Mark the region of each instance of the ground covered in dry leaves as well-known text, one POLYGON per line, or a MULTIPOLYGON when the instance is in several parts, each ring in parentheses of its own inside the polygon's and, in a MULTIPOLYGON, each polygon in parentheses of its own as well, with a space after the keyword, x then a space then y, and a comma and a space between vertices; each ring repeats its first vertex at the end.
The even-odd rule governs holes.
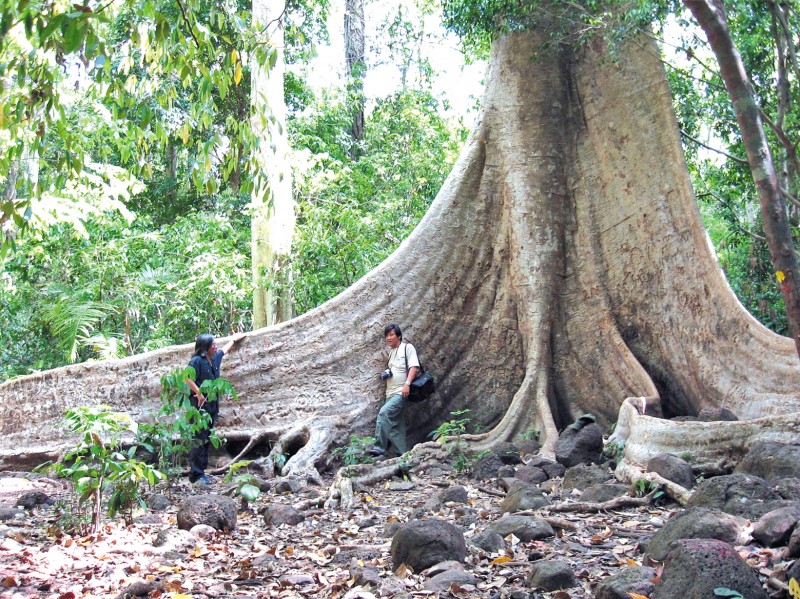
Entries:
MULTIPOLYGON (((152 597, 379 597, 381 593, 422 597, 464 597, 523 596, 513 590, 535 593, 524 585, 531 561, 553 557, 570 563, 581 586, 539 596, 561 599, 593 596, 597 581, 626 567, 640 565, 643 558, 641 547, 678 506, 673 504, 625 509, 596 514, 539 511, 557 530, 557 538, 523 543, 511 536, 504 551, 490 555, 469 545, 469 538, 500 517, 501 491, 490 483, 478 482, 454 472, 433 478, 422 473, 407 481, 385 481, 359 493, 360 503, 349 511, 316 507, 305 510, 306 520, 296 525, 267 526, 258 511, 269 503, 302 504, 305 509, 326 492, 327 488, 310 488, 295 494, 263 493, 258 501, 239 511, 237 530, 196 539, 180 550, 165 551, 153 546, 158 531, 176 528, 177 505, 190 494, 223 493, 231 487, 218 477, 209 488, 192 487, 185 478, 174 484, 168 493, 170 504, 165 510, 139 513, 132 524, 106 518, 100 534, 87 536, 72 534, 61 504, 39 507, 0 522, 0 596, 11 599, 33 597, 68 599, 80 597, 115 597, 137 581, 156 580, 164 584, 152 597), (481 582, 438 592, 423 589, 430 573, 394 568, 390 555, 391 538, 386 535, 393 521, 405 522, 419 515, 424 503, 449 484, 460 484, 468 490, 469 504, 446 504, 438 511, 424 513, 462 526, 469 548, 466 567, 481 582), (376 567, 380 578, 373 584, 353 572, 366 566, 376 567)), ((42 477, 30 480, 22 473, 0 473, 0 508, 11 508, 22 493, 37 489, 65 502, 70 496, 65 482, 42 477)), ((752 566, 769 557, 741 548, 752 566)), ((574 500, 572 496, 556 497, 553 503, 574 500)))

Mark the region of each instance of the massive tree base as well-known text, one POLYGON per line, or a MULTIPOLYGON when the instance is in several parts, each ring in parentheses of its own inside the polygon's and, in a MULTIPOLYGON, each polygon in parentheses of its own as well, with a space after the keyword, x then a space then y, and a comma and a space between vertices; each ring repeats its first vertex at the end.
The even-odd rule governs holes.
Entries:
MULTIPOLYGON (((613 422, 625 397, 657 397, 666 417, 694 413, 706 406, 727 406, 742 419, 782 416, 800 411, 800 368, 791 340, 772 334, 744 311, 721 274, 700 221, 683 158, 669 92, 655 45, 648 39, 633 40, 612 55, 599 41, 578 51, 561 45, 542 52, 542 42, 551 41, 544 27, 541 32, 515 33, 494 43, 482 115, 454 169, 422 223, 391 257, 340 296, 291 322, 253 332, 223 364, 223 373, 238 389, 242 403, 223 405, 220 429, 232 442, 234 455, 257 451, 290 456, 280 472, 311 477, 330 460, 330 446, 346 442, 350 434, 370 435, 383 390, 378 374, 386 364, 382 330, 386 322, 399 322, 437 381, 438 391, 428 403, 408 406, 411 441, 418 442, 455 410, 469 408, 472 423, 489 432, 471 437, 477 447, 539 431, 546 451, 552 453, 558 430, 585 412, 593 412, 602 424, 613 422)), ((0 386, 1 467, 28 465, 62 451, 68 441, 56 428, 67 406, 105 402, 138 418, 153 418, 157 410, 160 376, 187 363, 191 347, 182 345, 122 360, 73 366, 10 381, 0 386)), ((652 429, 642 443, 657 443, 665 433, 652 429)), ((707 426, 697 440, 705 444, 718 430, 707 426)), ((635 447, 638 428, 632 426, 627 447, 635 447)))

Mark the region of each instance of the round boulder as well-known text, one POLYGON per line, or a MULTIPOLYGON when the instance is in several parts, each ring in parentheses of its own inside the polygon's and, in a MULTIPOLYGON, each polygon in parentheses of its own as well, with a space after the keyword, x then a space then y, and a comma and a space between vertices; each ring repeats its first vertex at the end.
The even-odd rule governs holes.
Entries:
POLYGON ((595 593, 595 599, 629 599, 632 595, 638 595, 649 597, 655 586, 656 571, 650 567, 642 566, 640 567, 629 567, 604 579, 598 583, 595 593))
POLYGON ((458 527, 446 521, 437 519, 415 520, 402 526, 394 535, 391 546, 391 556, 395 569, 402 564, 406 564, 418 572, 441 562, 450 560, 463 562, 466 556, 466 545, 463 533, 458 527))
POLYGON ((715 597, 714 589, 724 587, 735 590, 748 599, 767 599, 768 597, 755 574, 739 555, 734 547, 722 541, 711 539, 690 539, 677 541, 665 559, 663 573, 651 596, 651 599, 683 599, 695 597, 715 597))
POLYGON ((668 520, 662 528, 658 530, 647 545, 645 553, 651 559, 657 562, 663 561, 669 552, 673 542, 683 539, 715 539, 736 545, 740 534, 747 524, 745 519, 731 515, 716 509, 699 507, 691 507, 677 514, 668 520))
POLYGON ((649 460, 647 464, 647 470, 658 474, 664 478, 681 486, 687 489, 691 489, 695 483, 695 479, 691 465, 686 461, 671 454, 665 453, 660 453, 649 460))
POLYGON ((800 444, 791 444, 768 441, 761 441, 754 444, 735 469, 736 473, 750 474, 771 481, 789 477, 800 478, 800 444))
POLYGON ((189 497, 181 503, 177 515, 178 529, 189 530, 197 524, 205 524, 217 530, 227 531, 236 529, 237 521, 237 513, 236 504, 233 499, 213 494, 208 495, 200 495, 189 497))

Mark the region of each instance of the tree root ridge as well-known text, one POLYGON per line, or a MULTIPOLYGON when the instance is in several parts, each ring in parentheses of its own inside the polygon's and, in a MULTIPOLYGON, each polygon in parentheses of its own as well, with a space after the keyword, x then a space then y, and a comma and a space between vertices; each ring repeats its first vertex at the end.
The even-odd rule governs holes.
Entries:
POLYGON ((358 501, 356 494, 358 488, 371 486, 385 480, 388 480, 395 476, 404 476, 412 469, 430 461, 442 462, 447 460, 449 453, 444 446, 436 442, 428 442, 417 445, 404 455, 373 464, 360 464, 345 466, 339 469, 328 491, 328 504, 332 505, 336 503, 343 509, 351 509, 358 501))

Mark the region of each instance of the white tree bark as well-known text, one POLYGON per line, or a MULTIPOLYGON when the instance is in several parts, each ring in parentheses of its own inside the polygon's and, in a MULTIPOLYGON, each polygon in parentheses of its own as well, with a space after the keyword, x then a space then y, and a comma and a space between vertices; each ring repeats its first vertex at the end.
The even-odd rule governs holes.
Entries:
POLYGON ((257 184, 252 193, 251 249, 254 290, 253 315, 254 329, 289 320, 292 315, 291 277, 288 260, 295 224, 284 91, 284 36, 282 18, 286 2, 270 2, 266 0, 255 0, 252 5, 252 15, 257 28, 263 30, 263 41, 278 53, 273 67, 251 60, 251 101, 253 108, 253 130, 259 142, 255 158, 264 180, 262 185, 257 184))

